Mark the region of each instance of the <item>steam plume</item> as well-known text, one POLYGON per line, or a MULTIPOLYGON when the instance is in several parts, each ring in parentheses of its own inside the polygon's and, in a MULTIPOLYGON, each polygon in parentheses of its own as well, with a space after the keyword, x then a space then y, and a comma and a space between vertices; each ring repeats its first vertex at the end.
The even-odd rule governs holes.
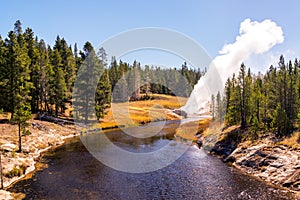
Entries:
POLYGON ((218 91, 223 92, 225 82, 233 73, 237 73, 242 62, 243 62, 249 57, 254 54, 261 54, 270 50, 274 45, 282 43, 284 39, 282 28, 272 21, 268 19, 261 22, 253 21, 246 19, 240 24, 240 35, 236 37, 236 41, 233 43, 224 45, 221 51, 219 51, 220 55, 215 58, 210 65, 208 70, 205 76, 201 78, 195 86, 193 91, 186 105, 181 109, 190 114, 201 114, 206 112, 209 110, 208 105, 208 101, 210 100, 211 94, 216 94, 218 91))

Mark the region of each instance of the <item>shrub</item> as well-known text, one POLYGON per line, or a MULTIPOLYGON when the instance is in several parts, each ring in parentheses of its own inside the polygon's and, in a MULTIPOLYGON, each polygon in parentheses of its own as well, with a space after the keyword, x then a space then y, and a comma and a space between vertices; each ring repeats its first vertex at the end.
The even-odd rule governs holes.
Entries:
POLYGON ((22 165, 18 167, 14 166, 14 168, 10 171, 4 174, 5 177, 10 178, 17 176, 20 176, 24 174, 27 167, 23 164, 22 165))

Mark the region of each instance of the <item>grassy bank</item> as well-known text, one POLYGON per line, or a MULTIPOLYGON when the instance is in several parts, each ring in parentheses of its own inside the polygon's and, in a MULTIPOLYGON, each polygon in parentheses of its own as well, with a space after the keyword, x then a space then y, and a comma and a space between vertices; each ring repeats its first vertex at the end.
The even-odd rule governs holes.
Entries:
POLYGON ((181 107, 186 104, 187 98, 166 95, 158 94, 154 94, 152 100, 140 101, 135 101, 123 103, 114 103, 108 111, 104 118, 100 120, 100 125, 95 124, 95 128, 100 126, 102 129, 114 128, 118 126, 123 126, 127 127, 134 126, 141 124, 145 124, 152 121, 169 120, 179 119, 181 117, 169 111, 181 107))
POLYGON ((184 139, 196 142, 198 138, 197 136, 201 134, 205 131, 206 131, 209 126, 210 122, 210 119, 203 119, 199 120, 182 124, 182 126, 177 129, 175 135, 184 139))
MULTIPOLYGON (((1 135, 0 144, 2 148, 2 163, 4 178, 4 186, 7 187, 9 185, 35 169, 35 159, 39 156, 41 152, 45 151, 50 148, 58 145, 63 144, 65 138, 74 136, 78 134, 74 125, 70 125, 56 124, 51 122, 35 120, 33 119, 29 120, 29 125, 28 130, 30 134, 22 137, 22 147, 23 151, 21 153, 17 152, 18 148, 18 127, 9 123, 10 114, 0 114, 0 127, 1 135)), ((121 103, 113 105, 108 111, 104 118, 100 120, 100 124, 95 124, 95 127, 107 129, 114 128, 119 125, 124 126, 133 126, 147 123, 153 121, 178 119, 181 117, 169 111, 172 109, 179 108, 185 104, 187 98, 183 98, 156 94, 158 95, 153 95, 154 99, 145 101, 138 101, 126 103, 121 103), (118 119, 124 119, 120 124, 116 119, 116 114, 118 114, 118 119), (127 112, 122 113, 124 110, 127 112)))

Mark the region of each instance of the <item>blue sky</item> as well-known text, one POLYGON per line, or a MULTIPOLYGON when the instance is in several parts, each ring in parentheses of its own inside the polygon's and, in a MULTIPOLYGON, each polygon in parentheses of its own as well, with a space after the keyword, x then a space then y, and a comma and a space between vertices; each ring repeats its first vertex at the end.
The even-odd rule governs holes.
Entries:
MULTIPOLYGON (((74 0, 70 1, 66 0, 38 1, 29 0, 25 1, 10 0, 1 2, 0 23, 0 33, 2 37, 6 37, 8 31, 12 29, 15 21, 20 19, 24 27, 31 27, 37 36, 43 39, 52 46, 58 34, 66 39, 69 44, 77 42, 80 49, 86 41, 90 41, 96 47, 106 39, 121 32, 131 29, 146 27, 158 27, 172 29, 180 32, 192 38, 206 49, 209 55, 213 58, 217 56, 224 45, 225 44, 234 42, 236 37, 239 33, 240 23, 247 18, 259 21, 270 19, 278 25, 282 27, 285 39, 284 43, 275 46, 268 52, 268 56, 276 56, 282 53, 292 58, 297 57, 300 51, 299 39, 300 31, 300 4, 297 0, 293 1, 278 2, 269 0, 235 1, 231 0, 225 1, 221 1, 214 0, 210 1, 192 0, 181 1, 177 0, 163 0, 141 1, 136 0, 128 1, 82 1, 74 0)), ((175 59, 172 61, 153 61, 154 63, 163 62, 167 65, 175 65, 180 61, 175 59)), ((264 64, 263 58, 258 56, 256 59, 259 64, 264 64)), ((143 63, 143 55, 139 55, 141 59, 143 63)), ((146 63, 150 58, 144 58, 146 63)))

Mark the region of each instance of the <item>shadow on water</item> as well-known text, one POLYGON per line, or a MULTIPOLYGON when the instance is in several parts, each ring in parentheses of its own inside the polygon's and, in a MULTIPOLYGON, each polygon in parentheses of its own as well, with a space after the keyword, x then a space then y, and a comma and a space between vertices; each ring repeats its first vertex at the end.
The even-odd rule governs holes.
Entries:
MULTIPOLYGON (((242 174, 233 168, 229 167, 217 158, 207 155, 193 145, 177 161, 162 169, 150 173, 134 174, 117 171, 104 165, 94 158, 85 148, 78 137, 69 140, 62 146, 45 154, 41 160, 41 162, 48 164, 48 167, 34 173, 30 179, 19 181, 8 191, 19 193, 25 193, 25 199, 293 199, 292 194, 286 191, 275 188, 248 176, 242 174)), ((111 141, 124 149, 136 152, 152 151, 163 146, 168 141, 173 138, 174 130, 178 127, 178 123, 171 123, 157 135, 152 138, 136 138, 125 134, 120 131, 115 130, 106 132, 106 134, 111 141)))

